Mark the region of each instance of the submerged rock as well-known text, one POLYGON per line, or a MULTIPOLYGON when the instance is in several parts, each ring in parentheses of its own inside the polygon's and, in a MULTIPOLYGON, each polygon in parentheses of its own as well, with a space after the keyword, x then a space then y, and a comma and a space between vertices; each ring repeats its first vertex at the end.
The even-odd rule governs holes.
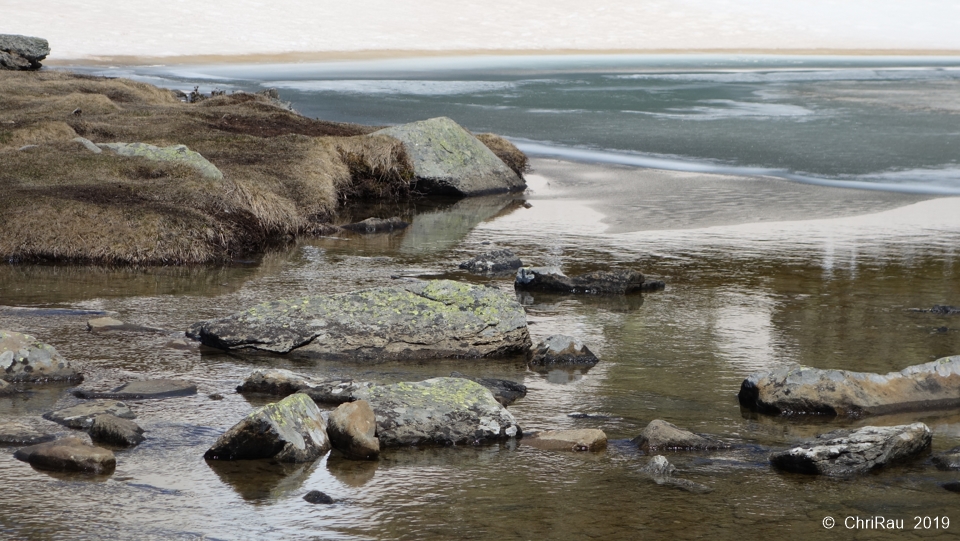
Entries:
POLYGON ((951 481, 953 482, 947 482, 940 486, 947 490, 956 493, 960 493, 960 481, 951 481))
POLYGON ((154 380, 139 380, 126 383, 110 391, 102 391, 79 389, 74 391, 74 395, 80 398, 105 398, 125 400, 156 399, 193 395, 197 393, 196 385, 183 381, 171 379, 156 379, 154 380))
POLYGON ((497 289, 444 280, 411 282, 396 286, 371 289, 350 293, 270 302, 225 318, 196 323, 187 334, 209 346, 225 349, 252 348, 280 353, 295 352, 307 356, 379 360, 418 359, 444 357, 492 357, 523 353, 531 346, 524 311, 513 297, 497 289))
POLYGON ((652 457, 648 463, 640 469, 641 472, 654 477, 666 477, 672 475, 676 469, 663 455, 657 455, 652 457))
POLYGON ((15 387, 8 383, 4 380, 0 378, 0 396, 8 395, 16 392, 15 387))
POLYGON ((751 375, 743 381, 738 397, 741 405, 765 413, 786 415, 793 414, 818 414, 850 416, 953 407, 960 405, 960 356, 951 356, 927 363, 908 367, 898 372, 892 372, 885 375, 841 370, 824 370, 796 365, 751 375))
POLYGON ((378 438, 382 447, 429 444, 451 445, 456 444, 476 444, 502 440, 521 436, 521 430, 512 414, 496 401, 490 391, 477 383, 466 379, 441 377, 415 383, 404 382, 391 385, 373 385, 358 392, 359 397, 370 402, 376 414, 378 438))
POLYGON ((0 330, 0 367, 3 371, 0 377, 9 382, 79 382, 83 380, 83 376, 54 347, 39 341, 32 336, 22 333, 0 330))
POLYGON ((475 378, 456 372, 452 372, 449 377, 465 378, 480 384, 490 390, 496 400, 503 406, 508 406, 518 399, 526 396, 527 392, 527 387, 519 383, 504 379, 490 378, 475 378))
POLYGON ((713 450, 729 448, 728 444, 720 441, 698 435, 663 420, 653 420, 645 427, 639 436, 631 441, 644 451, 665 450, 682 451, 699 450, 713 450))
POLYGON ((82 439, 74 436, 69 436, 55 441, 38 444, 20 449, 13 454, 17 459, 29 463, 39 469, 58 471, 78 471, 97 474, 110 473, 115 469, 116 461, 114 454, 109 450, 91 445, 82 439))
POLYGON ((259 393, 286 396, 297 392, 301 392, 308 395, 317 403, 330 404, 339 404, 356 400, 356 391, 371 385, 367 382, 355 382, 351 380, 338 379, 332 380, 318 380, 283 369, 260 369, 253 372, 237 389, 237 393, 259 393))
POLYGON ((314 504, 332 504, 336 502, 333 498, 321 491, 313 490, 304 495, 303 499, 309 503, 314 504))
POLYGON ((672 477, 676 469, 663 455, 658 455, 653 457, 646 465, 640 468, 640 472, 646 475, 657 484, 671 487, 696 494, 705 494, 714 491, 711 487, 688 480, 672 477))
POLYGON ((522 266, 522 262, 510 249, 502 249, 482 253, 470 259, 459 264, 459 268, 477 274, 495 274, 515 271, 522 266))
POLYGON ((607 438, 605 433, 598 429, 578 429, 576 430, 555 430, 539 432, 524 439, 522 443, 544 450, 573 451, 599 451, 605 449, 607 445, 607 438))
POLYGON ((553 335, 538 344, 534 349, 529 364, 536 366, 572 366, 595 366, 599 360, 579 339, 565 335, 553 335))
POLYGON ((945 470, 960 470, 960 446, 951 449, 943 453, 937 455, 932 458, 933 463, 938 469, 945 470))
POLYGON ((95 417, 89 431, 91 438, 96 442, 103 443, 120 447, 129 447, 137 445, 144 440, 144 430, 132 421, 109 414, 103 414, 95 417))
POLYGON ((643 275, 637 271, 626 270, 597 271, 568 278, 558 267, 523 267, 518 269, 515 281, 515 289, 522 290, 573 293, 600 294, 624 294, 637 291, 663 289, 663 282, 653 282, 647 283, 643 275))
POLYGON ((817 436, 814 441, 771 455, 770 460, 774 468, 797 473, 842 476, 864 473, 883 467, 892 462, 912 458, 931 446, 932 436, 930 429, 924 423, 887 427, 868 426, 854 430, 838 430, 817 436))
POLYGON ((440 117, 396 126, 377 131, 372 135, 387 135, 401 140, 413 163, 416 180, 416 190, 431 195, 473 196, 524 190, 526 186, 523 180, 478 139, 449 118, 440 117))
POLYGON ((343 225, 342 228, 353 232, 369 234, 374 233, 388 232, 407 228, 411 224, 397 217, 383 219, 370 217, 360 222, 343 225))
POLYGON ((0 69, 15 70, 35 70, 41 68, 41 61, 50 54, 49 42, 44 38, 7 34, 0 34, 0 69))
POLYGON ((199 153, 191 150, 186 145, 174 145, 166 147, 159 147, 143 143, 128 143, 118 142, 116 143, 102 143, 97 146, 104 150, 109 150, 121 156, 141 157, 152 161, 182 163, 198 171, 203 177, 215 180, 220 180, 224 178, 221 171, 199 153))
POLYGON ((109 414, 126 419, 132 419, 136 416, 125 403, 114 400, 96 400, 98 401, 87 402, 43 414, 43 418, 71 428, 82 429, 87 429, 91 427, 95 417, 105 414, 109 414))
POLYGON ((941 315, 955 315, 960 314, 960 307, 956 306, 944 305, 935 305, 929 309, 913 309, 913 311, 931 313, 941 315))
POLYGON ((342 404, 329 415, 327 430, 332 446, 348 458, 364 460, 376 459, 379 455, 380 449, 379 441, 376 437, 377 422, 375 414, 369 402, 362 400, 342 404))
POLYGON ((209 460, 237 460, 273 458, 281 462, 305 462, 317 459, 331 449, 325 422, 315 403, 306 394, 296 393, 279 401, 255 410, 221 436, 203 456, 209 460))
POLYGON ((112 317, 99 317, 87 321, 87 327, 88 331, 93 332, 120 331, 139 332, 166 333, 163 329, 148 327, 127 323, 112 317))
POLYGON ((35 428, 19 422, 3 420, 0 420, 0 445, 31 445, 55 439, 54 435, 41 432, 35 428))

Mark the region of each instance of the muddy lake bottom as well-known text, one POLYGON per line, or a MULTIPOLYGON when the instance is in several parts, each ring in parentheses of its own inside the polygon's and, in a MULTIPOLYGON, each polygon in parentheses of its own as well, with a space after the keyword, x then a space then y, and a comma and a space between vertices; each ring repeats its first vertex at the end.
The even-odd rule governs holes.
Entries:
MULTIPOLYGON (((828 202, 841 193, 852 202, 833 211, 812 204, 808 221, 777 222, 775 218, 799 220, 793 198, 809 201, 810 193, 796 193, 765 204, 761 193, 777 184, 684 177, 683 182, 697 184, 699 203, 683 199, 684 189, 631 195, 644 205, 630 207, 622 190, 597 189, 605 175, 663 175, 657 171, 536 162, 527 195, 350 208, 343 219, 398 215, 413 223, 406 231, 367 236, 345 234, 308 240, 250 261, 223 267, 123 269, 93 267, 8 264, 0 267, 0 328, 33 334, 85 368, 86 384, 105 388, 131 379, 177 377, 199 385, 197 396, 129 402, 148 438, 138 448, 117 451, 117 471, 104 477, 42 472, 12 458, 15 448, 0 448, 0 489, 5 494, 0 530, 3 539, 518 539, 759 538, 767 536, 810 539, 952 538, 960 524, 957 495, 940 487, 959 475, 935 469, 927 456, 854 479, 836 480, 778 473, 769 466, 768 453, 838 427, 926 422, 934 432, 933 453, 960 445, 960 411, 938 411, 854 419, 777 418, 742 412, 735 395, 749 373, 790 363, 882 373, 960 353, 960 318, 909 311, 938 304, 960 304, 959 200, 897 197, 845 190, 817 192, 828 202), (534 342, 558 332, 580 337, 602 360, 587 371, 534 372, 520 359, 386 363, 314 362, 287 356, 225 353, 172 346, 170 341, 194 321, 226 315, 263 301, 387 285, 399 277, 449 278, 513 290, 512 277, 479 277, 456 270, 458 262, 492 248, 510 248, 530 265, 559 265, 568 273, 627 266, 668 284, 664 291, 616 297, 521 294, 534 342), (595 453, 546 452, 515 441, 501 445, 387 450, 378 462, 353 462, 331 455, 308 465, 283 465, 262 461, 208 464, 201 455, 220 434, 269 397, 243 397, 233 390, 254 368, 281 367, 317 377, 344 377, 386 383, 449 375, 452 371, 521 381, 530 392, 509 408, 525 431, 600 427, 611 440, 606 451, 595 453), (733 441, 734 450, 703 453, 666 453, 680 477, 712 487, 709 494, 693 494, 653 483, 638 471, 650 459, 629 442, 654 418, 733 441), (84 322, 100 312, 171 333, 88 333, 84 322), (904 531, 846 530, 843 518, 880 516, 904 521, 904 531), (958 523, 947 529, 914 529, 914 516, 947 517, 958 523), (301 498, 310 490, 323 490, 338 503, 312 506, 301 498), (562 171, 597 174, 594 186, 577 186, 562 171), (771 223, 750 223, 750 205, 763 208, 771 223), (644 208, 655 209, 669 220, 639 218, 644 208), (827 515, 838 520, 833 531, 821 525, 827 515)), ((61 386, 36 386, 0 400, 0 415, 53 432, 69 431, 41 418, 42 413, 79 402, 61 386)))

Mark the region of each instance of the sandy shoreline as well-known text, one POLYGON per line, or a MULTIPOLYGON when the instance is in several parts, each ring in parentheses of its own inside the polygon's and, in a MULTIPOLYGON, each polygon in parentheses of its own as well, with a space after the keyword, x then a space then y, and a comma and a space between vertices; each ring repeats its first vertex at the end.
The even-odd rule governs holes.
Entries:
POLYGON ((329 51, 310 51, 275 53, 211 54, 152 56, 148 55, 118 55, 100 56, 82 55, 74 57, 54 54, 43 62, 47 65, 61 67, 80 65, 103 66, 190 65, 237 64, 315 63, 424 58, 443 58, 495 56, 513 57, 526 56, 617 55, 621 56, 640 55, 759 55, 786 56, 820 56, 833 57, 852 56, 875 57, 960 57, 960 49, 834 49, 828 48, 794 49, 763 48, 758 49, 737 48, 733 49, 466 49, 462 50, 384 49, 329 51))

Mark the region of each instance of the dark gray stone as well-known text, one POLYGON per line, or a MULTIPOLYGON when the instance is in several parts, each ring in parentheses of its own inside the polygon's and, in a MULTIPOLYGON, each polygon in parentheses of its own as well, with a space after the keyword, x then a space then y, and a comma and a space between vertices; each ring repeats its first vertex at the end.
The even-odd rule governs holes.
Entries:
POLYGON ((515 288, 519 290, 570 293, 597 294, 624 294, 638 291, 660 289, 664 288, 662 282, 652 282, 647 284, 643 275, 637 271, 624 270, 597 271, 568 278, 558 267, 523 267, 518 269, 515 281, 515 288))
POLYGON ((494 397, 502 406, 508 406, 518 399, 526 396, 527 392, 527 387, 519 383, 508 380, 493 378, 475 378, 467 376, 458 372, 452 372, 449 377, 465 378, 480 384, 490 390, 494 397))
POLYGON ((631 441, 641 449, 647 451, 663 450, 680 451, 711 450, 726 449, 729 445, 720 441, 695 434, 663 420, 654 420, 647 425, 638 437, 631 441))
POLYGON ((951 481, 953 482, 947 482, 940 486, 947 490, 956 493, 960 493, 960 481, 951 481))
POLYGON ((791 472, 832 476, 846 476, 864 473, 883 467, 892 462, 909 459, 928 449, 931 445, 932 433, 924 423, 915 423, 908 425, 881 427, 866 426, 855 430, 838 430, 820 435, 813 441, 785 451, 774 453, 769 459, 775 468, 791 472))
POLYGON ((109 414, 103 414, 95 417, 89 431, 91 438, 96 442, 121 447, 129 447, 137 445, 144 440, 144 430, 132 421, 109 414))
POLYGON ((510 249, 502 249, 482 253, 466 261, 459 264, 459 268, 477 274, 496 274, 513 272, 522 266, 522 262, 510 249))
POLYGON ((932 460, 934 464, 938 469, 945 470, 960 470, 960 445, 947 451, 934 456, 932 460))
POLYGON ((238 460, 272 458, 280 462, 305 462, 317 459, 331 449, 324 420, 315 403, 306 394, 296 393, 280 401, 255 410, 221 436, 203 456, 208 460, 238 460))
POLYGON ((331 504, 336 503, 334 499, 328 495, 322 492, 317 490, 313 490, 304 495, 303 499, 308 502, 312 504, 331 504))
POLYGON ((329 380, 318 380, 283 369, 260 369, 253 372, 236 390, 240 393, 257 393, 281 396, 287 396, 296 392, 301 392, 311 397, 317 404, 339 404, 356 400, 355 394, 357 390, 366 387, 369 383, 343 379, 329 380))
POLYGON ((114 400, 95 400, 43 414, 43 418, 71 428, 82 429, 87 429, 92 426, 94 418, 103 414, 109 414, 126 419, 134 419, 135 415, 125 403, 114 400))
POLYGON ((49 42, 45 39, 20 35, 0 34, 0 69, 19 70, 27 70, 40 69, 42 60, 50 54, 49 42))
POLYGON ((124 400, 157 399, 193 395, 197 393, 197 386, 181 380, 165 379, 157 379, 155 380, 139 380, 126 383, 110 391, 101 391, 82 389, 75 390, 74 395, 80 398, 106 398, 124 400))
POLYGON ((408 282, 397 286, 376 288, 350 293, 269 302, 225 318, 196 323, 187 334, 212 347, 233 350, 248 348, 313 357, 337 359, 398 360, 449 357, 473 358, 506 356, 525 352, 531 346, 524 311, 513 296, 494 288, 464 284, 447 280, 408 282))
POLYGON ((343 225, 342 228, 353 232, 367 234, 387 232, 404 229, 411 224, 397 217, 383 219, 370 217, 360 222, 343 225))
POLYGON ((536 366, 584 366, 591 367, 597 364, 599 360, 579 339, 564 335, 554 335, 547 338, 534 348, 529 364, 536 366))
POLYGON ((109 450, 91 445, 82 439, 77 437, 69 436, 55 441, 38 444, 20 449, 13 454, 17 459, 29 463, 39 469, 55 471, 77 471, 96 474, 103 474, 110 473, 115 469, 116 461, 114 454, 109 450))

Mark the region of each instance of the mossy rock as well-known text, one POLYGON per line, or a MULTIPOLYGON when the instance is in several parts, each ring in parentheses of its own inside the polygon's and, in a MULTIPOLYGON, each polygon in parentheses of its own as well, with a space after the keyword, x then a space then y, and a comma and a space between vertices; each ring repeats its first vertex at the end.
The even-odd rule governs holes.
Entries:
POLYGON ((0 371, 0 378, 10 382, 81 382, 83 378, 79 371, 53 347, 38 340, 32 336, 21 333, 0 330, 0 371))

